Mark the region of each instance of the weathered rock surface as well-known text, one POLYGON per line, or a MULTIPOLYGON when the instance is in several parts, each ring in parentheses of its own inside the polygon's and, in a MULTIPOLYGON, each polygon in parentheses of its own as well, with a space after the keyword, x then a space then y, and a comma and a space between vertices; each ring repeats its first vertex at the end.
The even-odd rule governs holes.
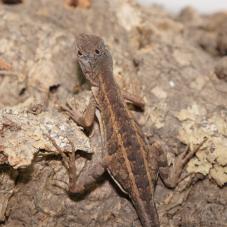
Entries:
POLYGON ((113 55, 115 79, 123 89, 143 97, 146 103, 145 113, 135 112, 135 116, 146 134, 150 135, 152 140, 159 139, 167 150, 168 161, 172 163, 175 156, 184 150, 187 144, 192 150, 207 136, 207 141, 193 159, 189 163, 184 174, 191 173, 178 186, 175 190, 168 190, 158 181, 155 195, 161 226, 225 226, 227 221, 227 81, 219 75, 226 75, 226 35, 227 13, 222 13, 206 16, 201 16, 191 8, 184 9, 180 15, 174 18, 159 7, 142 8, 132 1, 112 0, 94 0, 89 8, 79 7, 70 7, 61 0, 36 1, 29 0, 17 5, 4 5, 0 2, 0 109, 0 225, 5 227, 16 226, 130 226, 140 226, 133 206, 115 186, 106 174, 90 192, 81 198, 70 197, 66 192, 67 188, 68 176, 59 154, 51 144, 45 134, 51 134, 61 148, 72 151, 67 139, 73 140, 75 148, 86 152, 77 158, 78 173, 82 177, 87 168, 101 158, 102 154, 99 130, 96 122, 90 139, 64 112, 59 110, 59 105, 69 102, 82 111, 85 107, 90 94, 75 60, 74 51, 74 36, 82 32, 98 34, 104 38, 113 55))

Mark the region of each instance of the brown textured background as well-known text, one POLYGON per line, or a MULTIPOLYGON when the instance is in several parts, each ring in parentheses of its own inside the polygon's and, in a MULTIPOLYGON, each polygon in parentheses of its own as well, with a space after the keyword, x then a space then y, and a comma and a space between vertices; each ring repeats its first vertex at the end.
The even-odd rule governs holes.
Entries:
POLYGON ((187 143, 192 148, 207 135, 208 141, 203 148, 189 164, 187 170, 191 175, 174 190, 167 190, 159 179, 157 184, 155 197, 162 226, 210 227, 227 226, 227 110, 227 57, 227 13, 220 13, 203 17, 193 9, 187 8, 174 17, 158 7, 140 7, 132 1, 120 0, 93 0, 90 9, 80 3, 80 7, 72 8, 61 0, 26 0, 21 4, 8 6, 0 3, 0 65, 3 70, 0 75, 0 222, 3 227, 24 226, 133 226, 140 226, 133 206, 115 186, 106 174, 91 192, 81 198, 70 197, 66 194, 68 178, 67 173, 61 162, 60 157, 46 137, 45 133, 50 133, 64 149, 68 147, 66 136, 72 138, 76 148, 88 152, 93 152, 90 158, 78 157, 77 164, 82 175, 88 166, 101 157, 100 140, 97 123, 94 127, 94 133, 90 139, 63 113, 58 110, 59 103, 71 102, 81 110, 85 108, 89 93, 73 57, 74 36, 82 32, 92 33, 102 36, 113 53, 115 77, 121 87, 144 98, 146 104, 145 113, 135 112, 135 116, 146 134, 153 139, 162 140, 163 146, 167 148, 168 159, 170 163, 179 152, 183 151, 187 143), (32 112, 37 106, 41 108, 40 112, 32 112), (81 92, 77 94, 78 86, 81 92))

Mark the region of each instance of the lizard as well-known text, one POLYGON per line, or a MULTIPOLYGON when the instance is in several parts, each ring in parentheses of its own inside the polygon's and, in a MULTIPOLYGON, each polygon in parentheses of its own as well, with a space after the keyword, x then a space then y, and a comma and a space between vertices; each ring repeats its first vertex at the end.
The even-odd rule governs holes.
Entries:
MULTIPOLYGON (((137 97, 121 91, 114 79, 113 72, 113 62, 112 57, 102 38, 98 36, 86 34, 80 34, 76 39, 76 46, 75 50, 79 64, 86 79, 90 82, 92 94, 87 108, 82 117, 75 111, 67 110, 72 119, 82 127, 87 128, 91 127, 94 121, 96 108, 100 112, 101 118, 99 122, 102 126, 100 131, 105 142, 104 144, 105 154, 102 160, 94 166, 87 170, 86 177, 80 179, 76 177, 75 154, 73 150, 68 160, 69 182, 69 192, 74 193, 82 193, 95 182, 97 178, 107 171, 121 189, 127 193, 134 206, 140 221, 143 227, 160 227, 159 219, 154 200, 155 185, 157 176, 160 172, 161 177, 165 178, 165 184, 169 187, 175 187, 183 169, 186 164, 201 147, 202 143, 198 147, 192 151, 188 148, 177 157, 175 164, 171 170, 168 178, 161 172, 159 167, 161 162, 162 150, 159 143, 150 144, 146 142, 145 136, 127 108, 125 100, 129 101, 138 106, 143 107, 144 105, 143 101, 137 97)), ((60 147, 50 138, 57 149, 63 154, 60 147)), ((63 159, 65 160, 66 156, 64 154, 63 159)))

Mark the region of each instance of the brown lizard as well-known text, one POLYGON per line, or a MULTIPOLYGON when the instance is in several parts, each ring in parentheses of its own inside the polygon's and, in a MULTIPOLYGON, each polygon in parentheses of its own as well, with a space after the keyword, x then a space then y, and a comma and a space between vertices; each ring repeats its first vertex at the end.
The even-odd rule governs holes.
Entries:
MULTIPOLYGON (((106 156, 96 166, 89 169, 86 177, 82 179, 76 178, 75 151, 70 155, 69 166, 69 191, 73 193, 80 193, 93 184, 96 179, 106 171, 111 175, 120 188, 127 192, 135 208, 141 223, 145 227, 160 227, 159 220, 154 201, 154 192, 155 184, 159 170, 159 166, 160 148, 157 144, 149 145, 145 142, 145 137, 127 109, 124 98, 139 106, 143 107, 143 102, 139 99, 126 93, 121 92, 113 77, 113 64, 111 54, 100 37, 92 35, 82 34, 76 39, 76 52, 80 66, 85 76, 91 85, 92 94, 88 107, 84 113, 83 118, 75 112, 68 110, 72 118, 80 125, 84 127, 89 127, 93 124, 96 108, 101 112, 101 124, 103 127, 103 134, 105 141, 105 146, 106 156)), ((171 172, 170 177, 166 179, 166 184, 171 187, 175 185, 181 173, 184 166, 201 146, 201 143, 195 150, 191 151, 187 150, 179 155, 171 172)), ((60 150, 56 143, 52 140, 56 148, 60 150)))

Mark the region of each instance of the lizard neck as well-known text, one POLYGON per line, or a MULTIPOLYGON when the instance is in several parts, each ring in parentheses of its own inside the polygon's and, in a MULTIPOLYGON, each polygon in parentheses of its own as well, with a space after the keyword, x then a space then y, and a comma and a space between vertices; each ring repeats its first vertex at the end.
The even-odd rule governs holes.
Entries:
POLYGON ((98 83, 100 88, 103 84, 105 88, 106 89, 104 89, 106 93, 109 93, 110 91, 117 90, 118 87, 116 83, 113 75, 113 71, 112 70, 107 68, 108 69, 104 69, 99 75, 98 73, 98 83))
MULTIPOLYGON (((144 139, 141 135, 140 131, 137 127, 135 122, 131 120, 131 116, 127 109, 120 91, 114 79, 112 72, 108 70, 99 75, 99 94, 97 98, 101 112, 103 123, 105 130, 108 154, 112 155, 118 152, 118 162, 109 166, 109 169, 111 173, 122 186, 130 185, 130 189, 126 187, 133 202, 135 206, 143 226, 150 227, 158 227, 159 225, 158 217, 153 200, 154 187, 153 185, 156 175, 150 175, 149 170, 149 165, 146 158, 148 151, 144 139), (121 171, 127 175, 127 179, 123 179, 120 175, 121 171), (124 163, 121 170, 115 168, 120 163, 124 163)), ((156 165, 151 167, 156 171, 156 165)))

